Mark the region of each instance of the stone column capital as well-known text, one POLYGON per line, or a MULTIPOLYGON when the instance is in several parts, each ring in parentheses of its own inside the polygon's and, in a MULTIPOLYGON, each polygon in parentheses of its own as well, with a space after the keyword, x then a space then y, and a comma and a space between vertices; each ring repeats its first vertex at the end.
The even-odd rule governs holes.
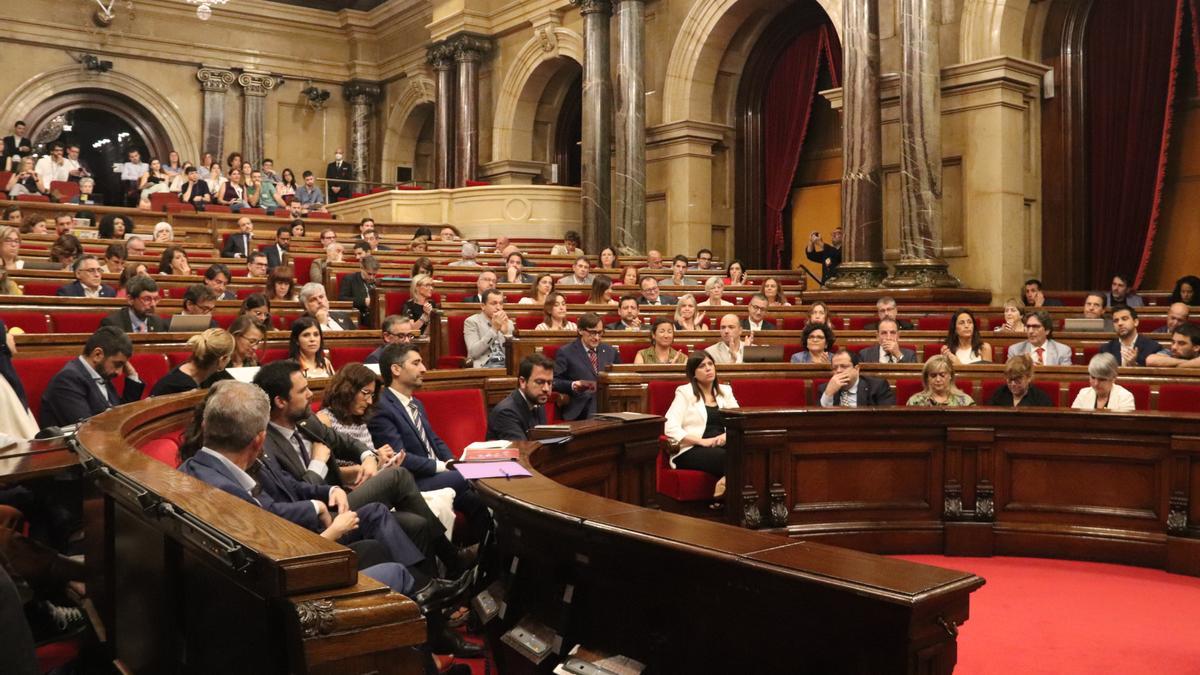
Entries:
POLYGON ((481 60, 483 55, 490 51, 492 47, 492 40, 485 36, 469 33, 459 33, 447 39, 445 43, 452 51, 455 61, 460 63, 467 62, 476 62, 481 60))
POLYGON ((226 92, 236 79, 235 73, 230 70, 205 66, 201 66, 198 70, 196 75, 201 84, 202 89, 206 91, 226 92))
POLYGON ((270 91, 278 86, 279 82, 278 78, 270 73, 252 72, 242 72, 237 79, 238 83, 242 86, 244 94, 250 96, 254 96, 265 97, 270 91))
POLYGON ((582 15, 587 15, 593 13, 601 13, 607 15, 611 15, 612 11, 612 4, 611 0, 571 0, 571 3, 579 8, 582 15))
POLYGON ((356 104, 372 104, 379 100, 382 93, 382 88, 378 83, 360 80, 352 80, 343 84, 343 92, 346 99, 356 104))
POLYGON ((454 49, 444 41, 438 41, 428 46, 427 51, 427 63, 431 65, 435 70, 450 70, 454 64, 454 49))

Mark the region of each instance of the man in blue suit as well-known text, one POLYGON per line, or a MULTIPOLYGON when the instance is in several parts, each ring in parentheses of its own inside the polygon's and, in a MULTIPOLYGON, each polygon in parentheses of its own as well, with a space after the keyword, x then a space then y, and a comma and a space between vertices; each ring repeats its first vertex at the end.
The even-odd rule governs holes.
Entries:
POLYGON ((73 297, 99 297, 112 298, 116 297, 116 292, 112 287, 102 283, 102 268, 99 260, 95 255, 87 254, 75 261, 72 268, 77 280, 61 287, 56 290, 56 296, 73 297))
POLYGON ((231 381, 217 383, 204 405, 204 447, 179 467, 181 471, 329 539, 346 544, 372 539, 384 545, 392 562, 371 567, 363 571, 423 605, 452 596, 459 585, 435 579, 428 569, 428 562, 395 522, 382 504, 372 503, 351 511, 344 491, 338 487, 312 485, 295 479, 271 461, 261 458, 271 406, 264 391, 253 385, 231 381))
POLYGON ((405 449, 402 467, 411 472, 422 492, 448 487, 455 490, 454 508, 465 513, 476 534, 480 534, 490 521, 490 515, 473 488, 462 475, 447 465, 455 457, 447 445, 435 432, 422 403, 413 396, 423 384, 423 376, 426 371, 418 346, 406 343, 393 343, 384 348, 379 361, 380 371, 385 388, 367 424, 375 447, 390 445, 394 450, 405 449))
POLYGON ((114 406, 139 400, 145 386, 129 360, 133 350, 132 341, 126 333, 115 327, 107 326, 98 329, 87 341, 80 356, 67 362, 50 381, 43 392, 39 420, 42 427, 70 425, 105 411, 114 406), (124 393, 119 395, 112 381, 122 371, 126 377, 124 393))
POLYGON ((1165 351, 1161 344, 1154 340, 1138 333, 1139 322, 1136 308, 1124 305, 1115 305, 1112 310, 1112 320, 1117 337, 1102 345, 1099 352, 1111 354, 1122 367, 1137 366, 1145 366, 1147 357, 1165 351))
POLYGON ((588 419, 596 413, 595 393, 598 374, 614 363, 620 363, 619 351, 611 345, 602 344, 604 326, 601 319, 597 314, 589 312, 580 317, 578 324, 579 339, 558 350, 556 354, 554 372, 554 391, 568 395, 570 401, 562 408, 562 418, 568 420, 588 419))

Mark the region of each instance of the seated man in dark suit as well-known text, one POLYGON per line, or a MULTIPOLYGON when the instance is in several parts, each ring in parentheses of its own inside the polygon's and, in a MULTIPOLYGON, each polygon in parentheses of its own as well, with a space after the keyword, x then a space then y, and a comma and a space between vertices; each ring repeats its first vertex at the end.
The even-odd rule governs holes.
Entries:
POLYGON ((267 261, 268 271, 286 263, 291 239, 291 230, 294 223, 298 221, 302 224, 302 220, 297 219, 297 221, 293 221, 293 225, 287 225, 279 226, 276 231, 274 243, 264 247, 260 250, 267 256, 267 261))
POLYGON ((68 361, 47 385, 42 395, 39 421, 42 428, 69 425, 103 412, 114 406, 139 400, 145 387, 129 360, 134 348, 130 338, 117 327, 102 327, 90 336, 78 358, 68 361), (124 393, 119 394, 111 381, 122 371, 125 375, 124 393))
POLYGON ((761 293, 755 293, 750 300, 747 311, 747 318, 741 321, 741 326, 743 330, 758 332, 764 330, 774 330, 777 324, 767 320, 768 302, 766 296, 761 293))
POLYGON ((218 300, 237 300, 237 295, 233 292, 227 289, 227 284, 232 280, 232 274, 228 267, 222 263, 212 263, 206 270, 204 276, 204 283, 213 290, 216 295, 218 300))
MULTIPOLYGON (((209 286, 203 283, 198 283, 188 286, 182 299, 182 315, 188 315, 201 316, 206 315, 210 317, 215 309, 218 296, 209 286)), ((217 321, 210 318, 209 327, 214 328, 218 327, 217 321)))
POLYGON ((419 335, 419 330, 415 329, 413 320, 408 316, 397 314, 386 316, 382 324, 382 337, 383 343, 366 357, 363 362, 367 364, 378 364, 384 349, 389 345, 395 343, 410 343, 414 336, 419 335))
POLYGON ((602 344, 604 329, 600 316, 589 311, 580 317, 578 323, 579 339, 559 349, 556 354, 554 372, 554 391, 570 396, 569 402, 563 407, 561 417, 566 420, 577 420, 591 418, 596 412, 595 393, 598 374, 611 364, 620 362, 619 352, 612 345, 602 344))
POLYGON ((76 260, 72 266, 77 280, 56 290, 56 296, 73 297, 104 297, 109 298, 116 297, 116 293, 113 288, 102 283, 102 266, 96 255, 87 254, 76 260))
POLYGON ((360 312, 360 325, 365 327, 372 325, 370 313, 370 307, 373 291, 376 285, 376 279, 380 264, 377 258, 369 254, 360 260, 360 271, 349 275, 343 276, 339 282, 338 299, 352 301, 354 306, 360 312))
POLYGON ((640 285, 642 293, 637 303, 644 305, 672 305, 677 304, 678 299, 673 296, 661 293, 658 281, 654 277, 647 275, 643 275, 640 279, 640 285))
POLYGON ((100 326, 114 326, 127 333, 140 332, 163 332, 169 329, 169 321, 153 314, 160 298, 157 283, 150 277, 143 275, 134 275, 126 284, 128 307, 116 310, 104 317, 100 326))
POLYGON ((1034 307, 1063 306, 1062 300, 1054 299, 1047 299, 1044 295, 1042 288, 1042 282, 1038 279, 1032 278, 1025 281, 1023 292, 1023 299, 1026 307, 1034 307))
POLYGON ((241 216, 237 222, 239 232, 228 237, 222 250, 222 257, 229 258, 247 258, 254 249, 253 244, 253 231, 254 227, 252 219, 248 216, 241 216))
POLYGON ((435 578, 429 571, 428 561, 393 520, 383 505, 374 503, 352 510, 345 492, 339 487, 316 486, 296 480, 278 469, 274 463, 260 460, 265 439, 270 405, 264 392, 255 386, 234 381, 224 381, 217 384, 206 402, 203 415, 204 447, 180 466, 181 471, 324 537, 345 544, 371 539, 384 545, 392 562, 402 564, 409 575, 391 575, 401 583, 396 590, 410 596, 421 605, 453 595, 453 584, 435 578))
MULTIPOLYGON (((393 517, 425 555, 438 557, 454 577, 463 571, 458 551, 446 536, 446 529, 429 508, 410 473, 397 464, 382 466, 376 450, 324 424, 319 417, 311 414, 312 392, 299 364, 288 359, 265 364, 255 376, 253 383, 267 393, 271 406, 267 435, 263 446, 264 460, 273 462, 279 470, 298 480, 317 486, 336 486, 347 490, 350 508, 355 509, 377 501, 394 510, 393 517), (359 482, 343 479, 342 463, 357 470, 355 477, 366 476, 359 482)), ((327 391, 326 398, 342 396, 347 392, 327 391)))
POLYGON ((1123 305, 1117 305, 1112 308, 1112 319, 1117 337, 1101 346, 1100 352, 1112 355, 1122 367, 1137 366, 1145 366, 1147 357, 1163 351, 1163 347, 1157 341, 1139 334, 1137 330, 1139 322, 1136 309, 1123 305))
POLYGON ((305 315, 312 317, 317 321, 323 331, 355 330, 356 326, 347 312, 330 310, 329 304, 324 285, 316 282, 310 282, 302 286, 299 292, 299 300, 305 311, 305 315))
POLYGON ((847 350, 843 350, 831 355, 831 367, 833 374, 821 396, 820 403, 822 407, 895 406, 895 395, 887 381, 859 374, 857 355, 847 350))
POLYGON ((477 278, 476 285, 477 291, 474 295, 468 296, 463 299, 463 303, 481 304, 483 293, 487 290, 496 288, 497 282, 497 277, 495 272, 491 270, 483 270, 477 278))
MULTIPOLYGON (((898 318, 898 307, 894 298, 886 296, 878 299, 876 303, 877 315, 879 320, 889 318, 897 321, 899 329, 904 330, 913 330, 914 324, 910 321, 898 318)), ((878 321, 867 323, 864 327, 865 330, 877 330, 878 326, 878 321)))
POLYGON ((555 364, 542 354, 534 353, 524 358, 519 366, 518 387, 505 399, 494 406, 488 418, 487 440, 528 440, 528 431, 533 427, 547 422, 544 408, 552 389, 555 364))
POLYGON ((386 389, 381 395, 367 424, 375 445, 405 449, 401 465, 414 475, 419 489, 426 491, 449 487, 455 490, 454 508, 465 512, 477 535, 490 524, 490 515, 473 488, 462 475, 447 465, 455 457, 450 449, 434 430, 423 405, 413 396, 423 384, 423 376, 426 370, 418 346, 411 344, 391 344, 385 348, 379 362, 381 375, 386 389))
POLYGON ((648 330, 649 326, 648 322, 642 320, 640 316, 639 301, 637 296, 631 295, 625 295, 620 298, 618 308, 619 320, 606 325, 606 329, 612 331, 627 331, 648 330))
POLYGON ((917 363, 916 355, 914 350, 901 348, 899 344, 899 332, 898 323, 895 319, 885 318, 877 322, 877 344, 863 349, 859 353, 860 363, 917 363))

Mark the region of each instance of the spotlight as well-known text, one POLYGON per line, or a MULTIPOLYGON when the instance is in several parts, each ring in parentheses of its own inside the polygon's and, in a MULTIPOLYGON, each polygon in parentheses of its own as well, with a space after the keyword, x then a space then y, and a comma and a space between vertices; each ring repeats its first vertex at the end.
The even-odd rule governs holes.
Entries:
POLYGON ((90 72, 96 72, 101 73, 109 71, 113 68, 113 61, 103 60, 92 54, 83 54, 80 60, 86 70, 90 72))

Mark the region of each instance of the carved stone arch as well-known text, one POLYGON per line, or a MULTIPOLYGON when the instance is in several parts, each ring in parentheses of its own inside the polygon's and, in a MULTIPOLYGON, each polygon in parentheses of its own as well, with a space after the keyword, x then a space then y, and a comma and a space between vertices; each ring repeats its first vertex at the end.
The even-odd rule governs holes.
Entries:
MULTIPOLYGON (((738 31, 757 14, 777 14, 794 3, 781 0, 702 0, 691 7, 682 25, 669 57, 663 91, 661 123, 665 124, 683 121, 712 122, 714 93, 721 62, 729 45, 738 31)), ((820 5, 840 34, 843 0, 811 0, 820 5)))
POLYGON ((583 37, 578 33, 560 26, 542 26, 522 47, 515 57, 501 86, 493 124, 493 159, 527 161, 533 159, 533 128, 537 108, 547 88, 557 75, 561 78, 566 59, 572 61, 580 68, 584 57, 583 37))
POLYGON ((1007 56, 1037 61, 1039 45, 1028 41, 1027 23, 1030 17, 1030 0, 964 0, 960 23, 960 59, 964 64, 993 57, 1007 56))
MULTIPOLYGON (((17 86, 0 104, 0 119, 15 119, 24 118, 50 100, 77 92, 104 92, 145 110, 150 121, 143 124, 147 142, 159 145, 166 145, 175 150, 184 158, 199 158, 199 142, 190 130, 198 125, 186 123, 177 105, 162 94, 160 90, 127 74, 114 71, 99 73, 86 72, 80 66, 66 66, 32 78, 17 86), (166 138, 154 138, 156 132, 160 135, 165 134, 166 138)), ((30 119, 31 124, 37 124, 36 120, 30 119)))
POLYGON ((432 174, 422 177, 418 157, 424 129, 432 124, 436 87, 432 79, 422 73, 410 78, 387 114, 382 156, 383 168, 381 175, 390 181, 394 174, 395 165, 413 166, 415 180, 432 180, 432 174))

